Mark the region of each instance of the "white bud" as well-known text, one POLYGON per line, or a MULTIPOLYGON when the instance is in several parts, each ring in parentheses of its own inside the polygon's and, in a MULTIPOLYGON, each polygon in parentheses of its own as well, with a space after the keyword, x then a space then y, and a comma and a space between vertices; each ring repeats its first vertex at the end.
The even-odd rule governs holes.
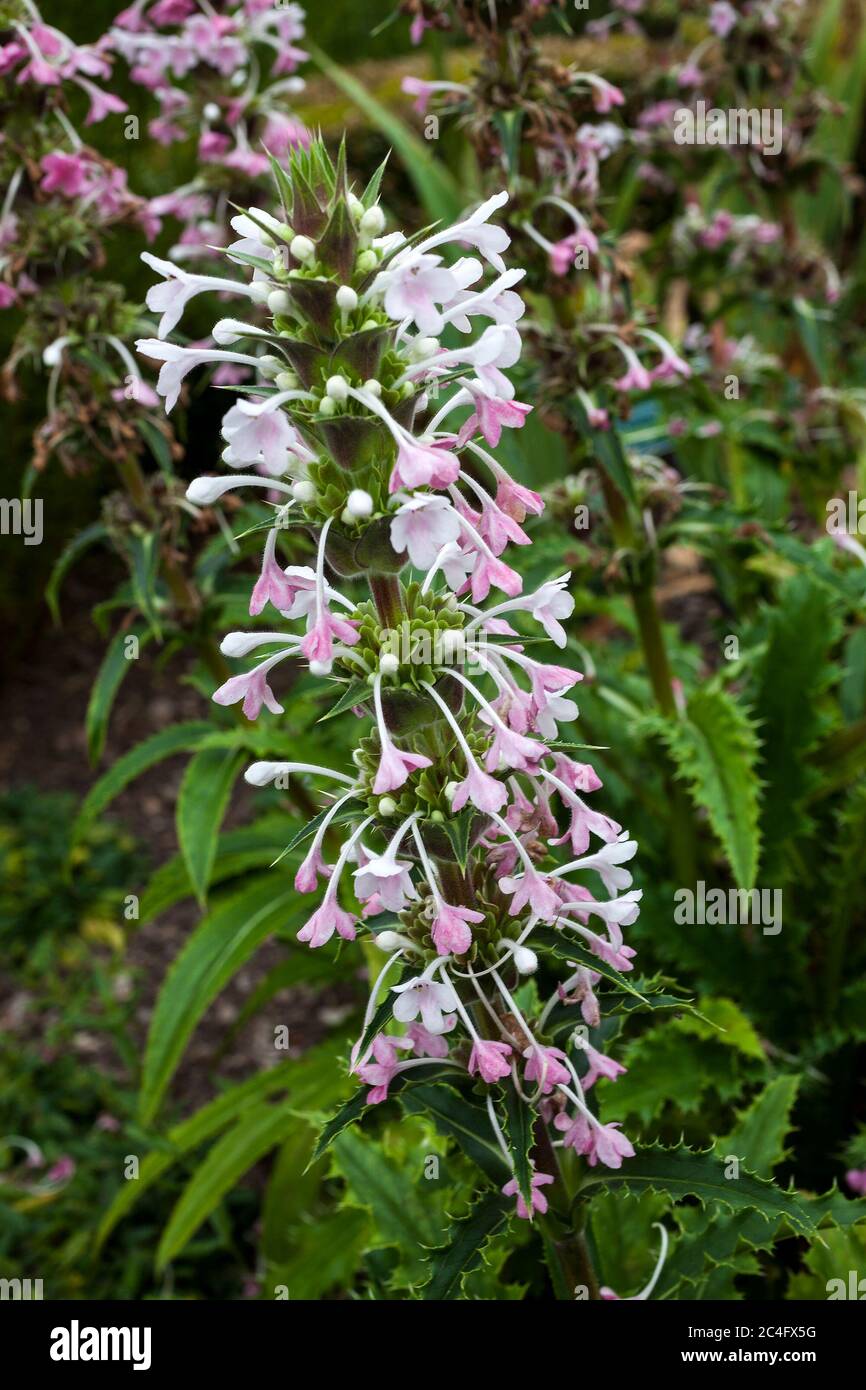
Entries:
POLYGON ((445 795, 449 802, 452 800, 457 790, 458 784, 457 782, 452 780, 447 783, 445 787, 445 795))
POLYGON ((279 289, 269 293, 267 297, 267 305, 272 314, 285 314, 289 309, 291 303, 289 296, 285 290, 279 289))
POLYGON ((415 949, 413 941, 399 933, 390 930, 386 930, 375 934, 374 943, 379 949, 389 952, 399 949, 415 949))
POLYGON ((336 413, 337 407, 336 402, 330 396, 324 395, 321 400, 319 407, 319 414, 323 416, 330 417, 336 413))
POLYGON ((296 235, 292 240, 290 244, 290 251, 292 256, 297 260, 304 262, 311 260, 315 255, 316 247, 311 239, 302 235, 296 235))
POLYGON ((364 206, 360 198, 352 192, 347 195, 347 205, 351 214, 358 220, 364 214, 364 206))
POLYGON ((336 292, 336 302, 338 307, 345 312, 351 312, 356 309, 358 302, 358 297, 354 289, 346 285, 341 285, 336 292))
POLYGON ((538 964, 537 955, 529 948, 507 939, 500 944, 509 949, 519 974, 528 975, 536 971, 538 964))
POLYGON ((400 663, 398 658, 394 653, 386 652, 381 655, 379 661, 379 670, 383 676, 391 676, 396 674, 399 669, 400 663))
POLYGON ((304 504, 310 503, 315 500, 316 494, 316 489, 314 484, 309 479, 300 479, 291 484, 291 492, 295 499, 304 504))
POLYGON ((380 799, 378 803, 378 810, 379 814, 385 817, 389 817, 395 814, 397 810, 397 803, 392 797, 386 796, 380 799))
POLYGON ((276 386, 281 390, 293 390, 297 385, 297 380, 296 374, 290 371, 284 370, 278 372, 274 380, 276 386))
POLYGON ((353 761, 357 767, 361 767, 364 760, 364 756, 360 749, 355 748, 352 752, 351 756, 353 761))
POLYGON ((354 489, 347 498, 347 510, 354 519, 370 517, 373 510, 373 500, 370 494, 362 489, 354 489))
POLYGON ((412 356, 417 359, 429 357, 438 351, 440 347, 440 343, 437 338, 429 336, 425 336, 416 338, 412 346, 412 356))
POLYGON ((381 397, 383 388, 380 382, 376 379, 371 378, 363 383, 363 390, 378 398, 381 397))
POLYGON ((321 677, 330 674, 332 667, 332 662, 312 660, 309 663, 309 672, 314 676, 321 677))
POLYGON ((451 657, 463 652, 465 645, 465 633, 460 629, 445 629, 440 635, 440 645, 443 657, 451 657))
POLYGON ((271 292, 270 280, 253 280, 249 286, 249 296, 252 301, 257 304, 261 304, 266 303, 271 292))
POLYGON ((216 103, 209 102, 204 105, 203 112, 204 118, 209 122, 219 121, 221 113, 220 108, 216 103))
POLYGON ((284 370, 284 363, 282 359, 273 354, 266 354, 259 358, 259 370, 261 374, 267 377, 275 377, 284 370))
POLYGON ((370 249, 367 249, 359 253, 356 263, 358 270, 364 274, 376 269, 379 263, 379 259, 375 252, 370 249))
POLYGON ((371 237, 379 236, 385 228, 385 216, 382 210, 377 204, 363 212, 360 223, 360 229, 362 233, 371 237))
POLYGON ((328 378, 325 387, 326 394, 332 400, 338 403, 342 403, 346 401, 348 397, 348 384, 343 376, 335 375, 328 378))

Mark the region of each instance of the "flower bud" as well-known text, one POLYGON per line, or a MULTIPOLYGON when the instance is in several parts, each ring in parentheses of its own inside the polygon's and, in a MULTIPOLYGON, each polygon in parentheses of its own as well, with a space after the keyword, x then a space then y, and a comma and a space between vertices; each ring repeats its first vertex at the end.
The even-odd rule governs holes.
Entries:
POLYGON ((326 395, 321 398, 319 409, 319 414, 328 417, 333 416, 336 412, 337 407, 336 403, 332 397, 326 395))
POLYGON ((384 951, 393 951, 399 949, 414 948, 414 944, 409 938, 391 930, 386 930, 375 934, 374 943, 384 951))
POLYGON ((302 503, 310 503, 314 501, 316 496, 316 489, 314 484, 309 479, 301 479, 294 482, 291 486, 291 491, 296 500, 302 503))
POLYGON ((397 809, 397 803, 392 797, 386 796, 380 799, 378 803, 378 813, 384 817, 389 817, 395 814, 397 809))
POLYGON ((312 675, 319 676, 324 676, 330 674, 332 667, 332 662, 314 660, 309 661, 309 670, 312 675))
POLYGON ((437 338, 429 336, 417 338, 412 345, 412 356, 419 360, 429 357, 438 351, 440 347, 440 343, 437 338))
POLYGON ((505 939, 500 943, 510 951, 519 975, 529 975, 536 971, 538 964, 537 956, 532 950, 509 939, 505 939))
POLYGON ((400 663, 398 657, 393 653, 387 652, 382 654, 379 660, 379 670, 383 676, 391 676, 396 674, 399 669, 400 663))
POLYGON ((445 795, 449 802, 452 800, 457 790, 458 784, 456 781, 452 780, 447 783, 445 787, 445 795))
POLYGON ((316 250, 315 243, 308 237, 301 235, 296 235, 292 240, 289 248, 292 256, 298 261, 305 262, 312 260, 314 258, 316 250))
POLYGON ((271 292, 270 282, 267 280, 253 280, 250 285, 250 297, 252 301, 257 304, 263 304, 267 302, 271 292))
POLYGON ((297 388, 298 380, 294 373, 289 371, 280 371, 275 378, 275 385, 281 390, 291 390, 297 388))
POLYGON ((329 378, 326 382, 325 389, 327 396, 333 401, 339 403, 344 403, 348 397, 348 384, 343 376, 335 375, 329 378))
POLYGON ((270 292, 267 299, 267 305, 272 314, 285 314, 289 309, 291 303, 289 296, 285 290, 280 289, 270 292))
POLYGON ((357 294, 353 288, 347 285, 341 285, 336 292, 336 302, 338 307, 344 312, 352 312, 357 308, 358 300, 357 294))
POLYGON ((360 223, 360 231, 371 238, 381 235, 385 225, 385 214, 377 204, 363 212, 360 223))
POLYGON ((363 251, 358 255, 356 263, 357 268, 360 273, 365 274, 377 268, 379 263, 379 259, 374 251, 368 249, 363 251))
POLYGON ((203 115, 206 120, 211 123, 220 119, 221 113, 220 108, 215 102, 207 102, 203 109, 203 115))
POLYGON ((369 517, 373 510, 373 500, 370 494, 362 489, 355 489, 348 495, 346 509, 349 513, 351 518, 358 519, 369 517))
POLYGON ((263 376, 275 378, 279 374, 284 371, 284 363, 282 359, 273 354, 266 354, 259 358, 259 371, 263 376))
POLYGON ((440 633, 440 645, 443 658, 447 659, 463 652, 465 648, 465 633, 460 629, 446 629, 440 633))
POLYGON ((377 379, 371 378, 363 383, 363 390, 379 398, 382 394, 382 385, 377 379))

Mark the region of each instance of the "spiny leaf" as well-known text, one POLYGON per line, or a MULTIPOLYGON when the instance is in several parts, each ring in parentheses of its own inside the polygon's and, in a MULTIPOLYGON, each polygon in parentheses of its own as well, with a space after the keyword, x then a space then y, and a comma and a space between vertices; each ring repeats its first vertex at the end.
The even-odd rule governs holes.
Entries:
POLYGON ((786 1219, 798 1234, 813 1236, 816 1231, 816 1218, 798 1192, 786 1190, 741 1168, 737 1177, 725 1178, 725 1164, 711 1150, 693 1151, 683 1146, 673 1150, 657 1145, 640 1151, 633 1159, 625 1159, 620 1170, 592 1170, 583 1180, 581 1191, 589 1191, 598 1186, 637 1193, 647 1190, 666 1193, 676 1201, 691 1197, 716 1208, 725 1207, 733 1213, 754 1209, 768 1219, 786 1219))
POLYGON ((790 1116, 797 1095, 800 1079, 798 1075, 782 1075, 769 1082, 746 1110, 738 1115, 736 1124, 729 1135, 716 1141, 715 1148, 719 1155, 736 1154, 757 1176, 769 1178, 775 1168, 786 1156, 785 1140, 790 1128, 790 1116))
POLYGON ((399 1092, 400 1103, 409 1113, 424 1115, 431 1119, 439 1132, 454 1139, 465 1153, 499 1186, 508 1179, 509 1173, 492 1131, 486 1110, 480 1101, 473 1105, 451 1085, 443 1081, 436 1083, 424 1083, 405 1088, 399 1092))
POLYGON ((758 818, 759 782, 757 774, 758 742, 752 720, 728 693, 718 688, 707 686, 696 691, 689 700, 685 716, 677 721, 649 715, 644 722, 652 727, 665 744, 675 764, 678 777, 687 783, 697 805, 706 810, 711 825, 725 853, 737 884, 742 888, 754 888, 759 855, 760 835, 758 818))
POLYGON ((521 1193, 527 1205, 531 1209, 532 1189, 531 1185, 532 1167, 529 1156, 533 1141, 532 1124, 532 1113, 529 1106, 522 1101, 513 1085, 509 1082, 505 1087, 505 1135, 514 1165, 514 1173, 521 1193))
POLYGON ((429 1261, 431 1276, 423 1291, 424 1300, 452 1300, 460 1297, 464 1276, 479 1268, 484 1258, 484 1250, 490 1239, 504 1227, 508 1219, 510 1205, 500 1194, 488 1193, 480 1198, 465 1216, 454 1221, 449 1230, 447 1242, 430 1252, 429 1261))

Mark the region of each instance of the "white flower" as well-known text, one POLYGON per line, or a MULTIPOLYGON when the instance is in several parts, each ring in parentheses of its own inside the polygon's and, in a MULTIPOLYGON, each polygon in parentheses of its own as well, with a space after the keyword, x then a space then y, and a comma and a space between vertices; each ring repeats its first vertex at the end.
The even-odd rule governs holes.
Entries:
POLYGON ((423 975, 394 988, 393 992, 399 996, 393 1007, 393 1017, 400 1022, 410 1022, 420 1014, 423 1025, 430 1034, 439 1035, 449 1030, 449 1016, 456 1010, 458 1002, 453 988, 450 984, 434 982, 423 975))
POLYGON ((460 522, 457 514, 446 498, 417 493, 400 504, 391 523, 390 537, 393 548, 399 552, 407 550, 411 564, 419 569, 428 570, 445 544, 456 541, 460 533, 460 522))

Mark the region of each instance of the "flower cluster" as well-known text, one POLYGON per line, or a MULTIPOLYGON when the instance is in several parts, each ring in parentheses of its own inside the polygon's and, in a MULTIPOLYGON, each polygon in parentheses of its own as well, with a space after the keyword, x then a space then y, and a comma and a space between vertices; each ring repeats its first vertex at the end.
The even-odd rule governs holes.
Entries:
POLYGON ((270 173, 262 146, 281 158, 292 148, 310 143, 304 124, 287 109, 286 102, 303 90, 304 82, 296 70, 308 56, 299 45, 304 35, 304 11, 298 3, 274 4, 272 0, 232 0, 228 4, 202 5, 196 0, 136 0, 117 17, 108 37, 109 45, 128 62, 131 79, 151 91, 160 109, 147 126, 152 137, 163 145, 195 139, 198 171, 192 182, 152 201, 155 214, 177 218, 183 226, 172 255, 185 260, 213 257, 212 246, 224 240, 228 198, 249 202, 250 187, 270 173))
MULTIPOLYGON (((171 410, 189 370, 208 362, 232 363, 256 374, 222 422, 228 473, 196 479, 187 492, 192 504, 207 507, 238 486, 260 488, 273 512, 249 612, 271 609, 297 628, 230 633, 221 646, 227 657, 257 656, 252 668, 225 681, 213 698, 223 704, 242 702, 246 717, 282 709, 272 684, 276 668, 290 657, 343 684, 341 707, 372 718, 349 771, 300 762, 256 762, 245 775, 257 787, 307 773, 336 788, 307 832, 310 843, 294 882, 300 893, 325 892, 298 936, 313 948, 365 931, 387 955, 351 1062, 373 1105, 432 1064, 496 1089, 505 1078, 569 1149, 615 1168, 634 1151, 615 1124, 602 1124, 586 1097, 596 1080, 624 1070, 589 1040, 600 1021, 598 980, 631 970, 633 953, 622 932, 638 916, 640 895, 626 866, 637 844, 592 802, 601 784, 593 768, 558 743, 559 726, 578 715, 570 693, 583 677, 574 669, 531 655, 515 623, 533 622, 562 650, 573 602, 562 575, 527 593, 504 552, 531 543, 523 524, 542 510, 541 497, 512 478, 491 453, 505 430, 521 428, 528 412, 505 373, 520 355, 521 270, 506 267, 509 234, 492 219, 508 199, 500 192, 450 227, 409 237, 387 230, 376 175, 361 197, 351 192, 342 151, 335 168, 317 142, 293 155, 288 174, 274 162, 283 213, 252 208, 236 218, 228 259, 253 271, 245 287, 148 258, 164 278, 148 297, 167 335, 197 293, 231 288, 269 310, 267 327, 228 317, 214 325, 214 348, 177 347, 163 337, 138 342, 138 350, 162 363, 158 387, 171 410), (566 973, 534 1018, 515 999, 522 978, 540 968, 567 962, 566 973), (298 523, 316 536, 316 566, 285 565, 279 551, 284 532, 298 523), (399 971, 390 993, 392 1024, 380 1024, 379 989, 399 971), (351 598, 342 581, 364 576, 370 598, 351 598), (339 827, 342 843, 332 860, 329 846, 339 827)), ((530 1193, 509 1182, 521 1216, 544 1211, 550 1174, 536 1171, 530 1193)), ((509 1168, 514 1164, 497 1115, 496 1091, 486 1090, 486 1111, 509 1168)))

